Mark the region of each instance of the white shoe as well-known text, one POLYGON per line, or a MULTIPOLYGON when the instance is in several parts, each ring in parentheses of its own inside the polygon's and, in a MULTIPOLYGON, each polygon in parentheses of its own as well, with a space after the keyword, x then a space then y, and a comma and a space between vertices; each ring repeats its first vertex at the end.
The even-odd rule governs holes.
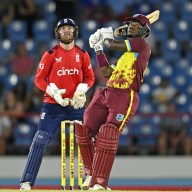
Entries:
POLYGON ((31 190, 30 182, 23 182, 25 183, 21 183, 20 185, 20 187, 21 185, 20 190, 31 190))
POLYGON ((98 184, 96 184, 91 188, 88 189, 91 190, 104 190, 111 191, 111 188, 106 187, 108 188, 106 189, 102 186, 98 184))
POLYGON ((104 190, 106 189, 102 186, 98 184, 96 184, 91 188, 88 189, 93 190, 104 190))
POLYGON ((81 187, 82 190, 88 190, 89 189, 89 185, 92 177, 93 176, 87 175, 85 180, 81 187))

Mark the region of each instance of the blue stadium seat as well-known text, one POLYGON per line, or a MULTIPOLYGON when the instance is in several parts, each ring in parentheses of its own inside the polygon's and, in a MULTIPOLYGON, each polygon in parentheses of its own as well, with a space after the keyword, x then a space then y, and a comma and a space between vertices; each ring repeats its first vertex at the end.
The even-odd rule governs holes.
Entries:
POLYGON ((12 54, 13 49, 12 42, 11 44, 10 40, 2 40, 0 43, 0 60, 5 58, 9 56, 11 54, 12 54))
MULTIPOLYGON (((162 4, 162 0, 156 0, 154 1, 148 0, 145 1, 147 2, 154 6, 160 6, 162 4)), ((143 2, 142 0, 141 2, 143 2)))
POLYGON ((169 62, 172 61, 172 62, 176 62, 180 59, 181 55, 181 46, 177 41, 176 39, 170 39, 162 45, 162 50, 164 59, 169 62))
POLYGON ((147 82, 151 89, 152 89, 159 86, 160 85, 162 76, 161 77, 160 73, 156 73, 156 72, 155 70, 154 74, 151 75, 144 81, 147 82))
POLYGON ((119 138, 119 147, 124 147, 124 148, 129 146, 131 143, 131 137, 129 123, 124 127, 124 128, 122 132, 121 133, 120 137, 119 138))
MULTIPOLYGON (((178 40, 176 41, 183 42, 188 42, 191 38, 191 30, 188 23, 184 20, 181 20, 176 23, 177 24, 172 25, 174 38, 178 40)), ((191 13, 192 15, 192 12, 191 13)))
POLYGON ((5 65, 4 64, 4 60, 8 60, 6 59, 11 58, 12 53, 13 49, 11 42, 8 40, 2 40, 0 43, 0 83, 1 81, 4 85, 4 89, 5 89, 8 87, 6 86, 7 78, 11 73, 11 61, 5 65))
POLYGON ((161 21, 168 23, 166 24, 171 24, 176 22, 177 20, 176 14, 175 11, 176 7, 170 2, 162 2, 160 10, 161 11, 160 16, 160 20, 163 20, 161 21))
POLYGON ((2 31, 2 24, 0 24, 0 41, 1 41, 3 36, 2 31))
POLYGON ((11 22, 9 23, 11 24, 9 24, 7 29, 8 35, 9 40, 12 42, 25 42, 27 39, 27 26, 25 22, 20 20, 15 20, 11 22))
POLYGON ((179 14, 181 19, 187 21, 185 22, 191 23, 192 17, 192 7, 191 9, 192 5, 192 2, 190 1, 184 3, 183 1, 180 2, 183 2, 180 8, 179 10, 178 8, 179 14))
POLYGON ((147 102, 150 91, 150 87, 148 83, 146 82, 141 85, 139 94, 140 98, 140 103, 142 101, 143 102, 147 102))
MULTIPOLYGON (((189 109, 191 102, 190 98, 191 99, 187 94, 183 92, 182 94, 177 97, 175 102, 176 104, 177 113, 178 112, 189 112, 189 109)), ((185 89, 186 91, 186 86, 185 89)))
POLYGON ((105 27, 112 27, 113 31, 114 30, 119 27, 122 26, 122 23, 116 20, 111 20, 107 22, 104 26, 105 27))
POLYGON ((94 20, 86 20, 88 21, 84 21, 80 27, 80 32, 82 37, 86 37, 86 38, 93 33, 96 32, 99 27, 98 23, 94 20))
POLYGON ((84 46, 84 41, 81 39, 79 38, 75 40, 77 45, 81 47, 82 48, 84 48, 85 44, 84 46))
POLYGON ((97 31, 98 28, 99 30, 99 27, 98 22, 97 22, 94 20, 86 20, 88 21, 84 21, 79 28, 80 37, 84 42, 84 46, 85 44, 84 48, 87 50, 89 50, 90 49, 88 39, 89 41, 89 36, 93 33, 97 31))
POLYGON ((40 6, 44 6, 51 1, 53 0, 34 0, 34 2, 35 4, 40 6))
POLYGON ((154 57, 156 58, 152 58, 149 62, 149 67, 154 73, 159 72, 157 71, 163 68, 167 65, 165 59, 160 57, 154 57))
MULTIPOLYGON (((191 113, 192 113, 192 102, 191 102, 188 107, 188 112, 191 113)), ((190 134, 192 137, 192 128, 191 124, 192 126, 192 121, 190 117, 191 122, 189 128, 191 134, 190 134)))
POLYGON ((15 86, 19 81, 20 80, 18 76, 16 74, 10 73, 6 76, 5 81, 5 89, 7 89, 8 90, 14 88, 12 87, 16 87, 15 86))
POLYGON ((5 88, 6 86, 5 85, 7 76, 9 75, 11 71, 9 66, 0 65, 0 83, 1 81, 4 85, 5 88))
POLYGON ((153 13, 154 7, 153 6, 155 5, 151 4, 151 0, 150 2, 142 1, 140 2, 135 2, 136 4, 136 8, 135 9, 136 13, 141 13, 145 15, 150 14, 152 11, 153 13))
MULTIPOLYGON (((186 54, 186 58, 188 59, 191 64, 192 62, 192 56, 191 51, 188 51, 186 54)), ((192 42, 191 41, 191 43, 192 43, 192 42)))
POLYGON ((174 76, 178 75, 182 75, 186 76, 187 74, 190 70, 189 71, 190 67, 190 61, 186 58, 180 58, 182 59, 178 60, 174 66, 174 76))
POLYGON ((37 47, 34 41, 32 40, 27 40, 25 44, 26 44, 26 46, 28 53, 36 58, 37 56, 37 47))
POLYGON ((152 85, 154 84, 158 85, 158 81, 159 82, 156 76, 163 77, 169 78, 171 77, 173 73, 173 69, 171 65, 167 65, 167 62, 163 59, 154 59, 154 60, 150 65, 151 73, 149 77, 150 78, 150 82, 148 82, 152 85), (161 63, 158 63, 159 62, 161 63), (154 78, 156 79, 153 79, 154 78))
POLYGON ((43 20, 38 20, 34 22, 33 25, 33 34, 34 40, 36 43, 40 43, 43 42, 48 44, 52 39, 52 29, 50 27, 49 23, 47 21, 43 20))
POLYGON ((185 74, 179 73, 181 74, 175 74, 173 78, 172 76, 170 83, 171 81, 172 85, 173 85, 179 90, 184 92, 185 91, 188 84, 186 72, 185 74))
POLYGON ((55 39, 52 39, 49 43, 48 49, 49 48, 51 48, 58 44, 59 44, 59 40, 55 39))
POLYGON ((154 106, 152 105, 153 104, 148 101, 149 102, 143 102, 141 98, 138 108, 138 112, 145 113, 143 114, 151 113, 155 111, 154 108, 154 106))
POLYGON ((159 41, 163 41, 165 42, 168 38, 168 31, 166 23, 163 21, 160 20, 158 21, 152 25, 152 31, 156 40, 159 41))
POLYGON ((192 67, 190 65, 186 70, 187 78, 188 84, 191 85, 192 83, 192 67))
POLYGON ((171 2, 177 6, 182 6, 184 4, 189 2, 191 0, 181 0, 183 1, 179 0, 173 0, 175 1, 171 2))
MULTIPOLYGON (((186 86, 186 91, 187 95, 192 95, 192 83, 190 81, 187 87, 186 86)), ((191 79, 191 78, 190 77, 190 79, 191 79)))
POLYGON ((138 125, 134 127, 135 131, 134 132, 135 136, 137 139, 137 146, 140 147, 155 147, 157 142, 157 138, 159 134, 160 129, 159 131, 158 123, 157 123, 155 118, 147 118, 140 121, 138 125))
POLYGON ((34 127, 29 124, 24 123, 20 123, 16 126, 15 126, 13 130, 14 130, 14 141, 16 146, 21 146, 19 147, 26 146, 30 146, 33 139, 34 133, 35 135, 36 129, 34 127))
POLYGON ((54 24, 56 20, 56 16, 55 12, 56 10, 56 6, 55 2, 52 1, 48 2, 50 1, 46 2, 45 6, 44 7, 44 18, 46 18, 46 21, 50 24, 54 24))

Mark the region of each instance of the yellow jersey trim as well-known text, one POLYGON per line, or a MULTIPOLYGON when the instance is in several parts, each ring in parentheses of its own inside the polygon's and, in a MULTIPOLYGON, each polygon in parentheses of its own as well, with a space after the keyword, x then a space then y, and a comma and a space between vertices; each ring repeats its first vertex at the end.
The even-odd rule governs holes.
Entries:
POLYGON ((128 51, 131 51, 131 46, 129 40, 125 40, 125 43, 128 51))
POLYGON ((134 95, 134 91, 132 89, 131 91, 131 95, 130 93, 131 99, 130 100, 130 104, 127 111, 126 116, 125 116, 123 121, 119 128, 119 132, 121 132, 123 128, 125 123, 126 123, 126 119, 127 119, 130 113, 132 108, 134 95))
POLYGON ((111 64, 111 66, 110 67, 115 70, 116 66, 115 64, 111 64))

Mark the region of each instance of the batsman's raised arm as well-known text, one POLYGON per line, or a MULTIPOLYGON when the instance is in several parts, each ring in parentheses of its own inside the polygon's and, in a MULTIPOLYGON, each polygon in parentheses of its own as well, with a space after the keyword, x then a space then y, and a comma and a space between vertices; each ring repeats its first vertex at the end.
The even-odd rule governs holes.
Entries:
POLYGON ((105 77, 109 77, 113 74, 112 73, 116 66, 113 64, 109 64, 109 63, 103 51, 103 46, 104 46, 109 49, 117 51, 123 51, 124 53, 120 59, 119 60, 124 57, 126 52, 131 52, 138 53, 142 52, 145 48, 144 38, 148 37, 149 33, 150 33, 151 27, 149 19, 145 16, 141 14, 137 14, 132 17, 124 19, 123 26, 120 26, 122 27, 116 29, 114 33, 111 27, 104 28, 98 29, 95 33, 91 35, 89 39, 90 47, 95 49, 96 55, 96 61, 98 66, 101 70, 104 76, 105 77), (114 39, 114 34, 116 34, 117 36, 117 32, 118 30, 118 36, 120 36, 124 38, 124 40, 122 40, 118 41, 114 39))

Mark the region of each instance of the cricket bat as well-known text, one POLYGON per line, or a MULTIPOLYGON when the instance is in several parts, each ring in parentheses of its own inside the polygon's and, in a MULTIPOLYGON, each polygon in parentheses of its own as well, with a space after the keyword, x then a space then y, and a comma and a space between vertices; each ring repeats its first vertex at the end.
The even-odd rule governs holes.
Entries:
POLYGON ((149 20, 151 24, 158 20, 159 18, 160 12, 161 11, 157 10, 151 13, 146 16, 149 20))

